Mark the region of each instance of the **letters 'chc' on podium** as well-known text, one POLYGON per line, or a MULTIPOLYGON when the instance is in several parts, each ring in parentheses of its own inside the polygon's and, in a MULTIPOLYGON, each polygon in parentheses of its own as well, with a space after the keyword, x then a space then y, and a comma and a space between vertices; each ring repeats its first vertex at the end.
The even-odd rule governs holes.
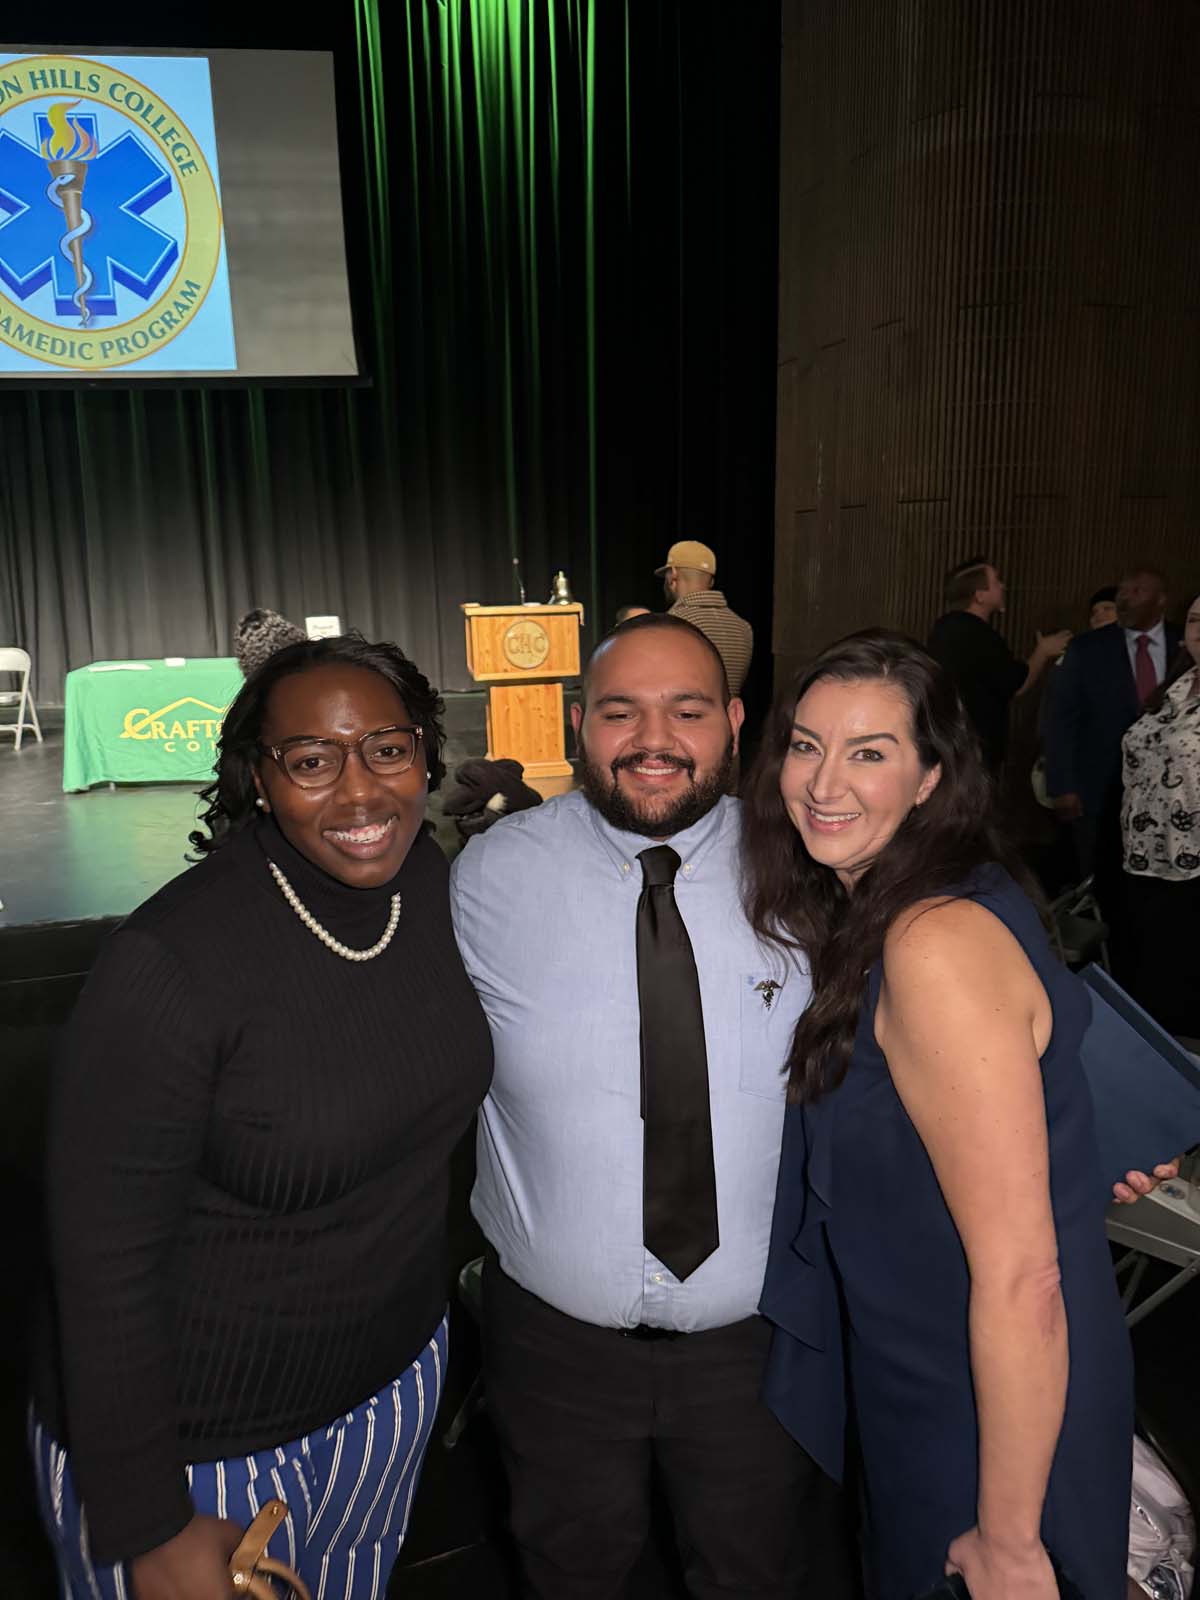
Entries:
POLYGON ((485 606, 471 602, 461 605, 465 617, 467 666, 475 682, 488 685, 487 723, 488 759, 512 758, 522 763, 525 781, 546 798, 571 788, 574 774, 565 753, 562 679, 579 676, 582 604, 485 606))

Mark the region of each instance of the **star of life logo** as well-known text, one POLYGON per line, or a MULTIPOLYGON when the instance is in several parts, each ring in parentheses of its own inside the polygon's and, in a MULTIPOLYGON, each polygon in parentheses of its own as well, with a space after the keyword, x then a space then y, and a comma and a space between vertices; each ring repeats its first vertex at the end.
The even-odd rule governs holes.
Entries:
MULTIPOLYGON (((136 365, 195 327, 220 268, 229 338, 215 341, 224 355, 214 363, 189 357, 186 366, 234 366, 218 185, 198 138, 162 95, 109 60, 61 57, 21 58, 0 64, 0 346, 16 352, 27 370, 43 366, 101 371, 136 365)), ((136 58, 138 68, 203 66, 207 92, 206 63, 136 58)))

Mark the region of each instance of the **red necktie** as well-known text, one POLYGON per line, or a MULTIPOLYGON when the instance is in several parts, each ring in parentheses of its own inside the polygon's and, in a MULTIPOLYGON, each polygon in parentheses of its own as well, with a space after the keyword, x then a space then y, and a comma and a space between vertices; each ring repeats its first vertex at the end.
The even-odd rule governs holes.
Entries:
POLYGON ((1157 686, 1157 676, 1150 652, 1150 639, 1147 633, 1138 634, 1136 642, 1135 667, 1135 682, 1139 705, 1144 705, 1157 686))

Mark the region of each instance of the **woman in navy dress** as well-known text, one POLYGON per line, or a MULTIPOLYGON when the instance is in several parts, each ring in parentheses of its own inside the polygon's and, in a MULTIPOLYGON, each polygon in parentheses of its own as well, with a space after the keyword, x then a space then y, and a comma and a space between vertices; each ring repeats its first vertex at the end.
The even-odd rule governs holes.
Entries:
POLYGON ((784 1424, 832 1476, 841 1477, 847 1394, 852 1396, 866 1494, 865 1580, 875 1600, 910 1600, 959 1570, 974 1600, 1050 1600, 1059 1593, 1051 1559, 1088 1600, 1124 1600, 1133 1405, 1130 1353, 1104 1231, 1106 1195, 1079 1049, 1089 1012, 1083 987, 1054 957, 1033 906, 1012 876, 1020 871, 990 823, 991 789, 955 690, 934 662, 905 637, 874 630, 832 645, 777 706, 747 802, 747 900, 759 934, 786 944, 810 965, 815 999, 798 1025, 789 1060, 790 1094, 773 1243, 762 1308, 776 1324, 766 1397, 784 1424))

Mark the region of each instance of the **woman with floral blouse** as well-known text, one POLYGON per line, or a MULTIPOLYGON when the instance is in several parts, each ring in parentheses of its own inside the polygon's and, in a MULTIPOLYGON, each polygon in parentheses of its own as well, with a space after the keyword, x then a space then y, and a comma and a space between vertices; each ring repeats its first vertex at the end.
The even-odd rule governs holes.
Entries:
POLYGON ((1200 600, 1198 596, 1188 609, 1183 645, 1165 680, 1124 736, 1122 827, 1126 902, 1137 958, 1131 985, 1136 998, 1170 1032, 1191 1039, 1200 1038, 1200 600))

